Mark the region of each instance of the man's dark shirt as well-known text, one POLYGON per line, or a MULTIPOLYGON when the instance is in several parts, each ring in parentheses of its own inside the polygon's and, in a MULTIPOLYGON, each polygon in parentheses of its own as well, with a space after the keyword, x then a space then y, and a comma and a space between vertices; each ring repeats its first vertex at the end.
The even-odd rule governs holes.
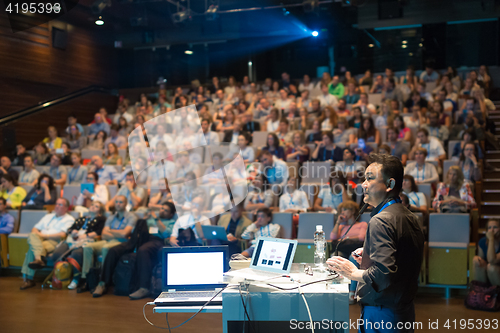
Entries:
POLYGON ((418 287, 418 280, 423 256, 424 236, 418 224, 418 218, 401 204, 396 203, 389 206, 379 213, 380 209, 389 200, 385 200, 370 213, 372 217, 369 223, 364 244, 362 260, 360 268, 365 271, 363 275, 363 282, 359 282, 357 293, 360 298, 360 304, 374 306, 382 306, 394 309, 404 309, 413 303, 418 287))

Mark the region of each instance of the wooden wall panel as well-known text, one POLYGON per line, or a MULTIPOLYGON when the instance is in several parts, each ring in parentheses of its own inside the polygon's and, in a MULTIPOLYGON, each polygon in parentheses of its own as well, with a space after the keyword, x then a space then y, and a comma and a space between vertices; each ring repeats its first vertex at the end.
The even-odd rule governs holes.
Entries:
MULTIPOLYGON (((92 85, 114 88, 118 86, 117 81, 116 56, 112 41, 98 30, 88 30, 65 23, 55 21, 17 33, 12 33, 6 15, 0 12, 0 99, 2 103, 0 109, 0 118, 20 110, 92 85), (53 25, 58 27, 65 26, 67 31, 67 46, 65 50, 52 48, 51 33, 53 25)), ((94 93, 77 99, 73 101, 47 110, 7 126, 8 129, 15 129, 17 141, 26 143, 30 147, 45 137, 47 126, 54 125, 61 131, 66 127, 68 114, 76 114, 82 124, 90 123, 94 113, 103 105, 113 114, 118 99, 113 96, 94 93)))

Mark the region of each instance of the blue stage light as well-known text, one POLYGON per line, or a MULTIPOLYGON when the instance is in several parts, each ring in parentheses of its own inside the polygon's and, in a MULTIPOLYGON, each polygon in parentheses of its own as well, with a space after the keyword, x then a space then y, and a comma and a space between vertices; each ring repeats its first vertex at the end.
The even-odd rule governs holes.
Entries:
POLYGON ((317 37, 319 35, 318 31, 314 31, 310 34, 312 34, 312 36, 317 37))

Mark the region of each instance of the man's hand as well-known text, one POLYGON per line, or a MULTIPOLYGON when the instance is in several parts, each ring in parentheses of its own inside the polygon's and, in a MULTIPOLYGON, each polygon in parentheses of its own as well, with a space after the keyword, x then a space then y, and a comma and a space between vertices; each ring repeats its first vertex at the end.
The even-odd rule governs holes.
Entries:
POLYGON ((179 247, 178 242, 178 240, 176 239, 170 239, 170 245, 173 247, 179 247))
POLYGON ((152 218, 157 219, 158 218, 155 212, 154 211, 150 211, 150 214, 149 214, 152 218))
POLYGON ((236 237, 234 237, 230 232, 228 235, 227 233, 227 238, 229 242, 234 242, 238 240, 236 237))
POLYGON ((359 248, 354 251, 353 252, 353 257, 356 261, 357 262, 359 263, 357 264, 361 264, 361 263, 363 252, 363 248, 359 248), (355 255, 354 254, 360 255, 359 256, 359 257, 355 255))
POLYGON ((130 192, 132 192, 134 188, 134 184, 130 181, 126 181, 125 185, 130 192))
POLYGON ((333 257, 327 260, 326 263, 329 267, 331 269, 337 272, 343 276, 349 279, 351 279, 353 274, 357 271, 358 271, 358 269, 353 263, 346 259, 342 257, 338 256, 333 256, 333 257))
POLYGON ((329 207, 327 207, 326 206, 325 211, 329 213, 333 211, 333 208, 329 207))
POLYGON ((83 196, 88 199, 91 199, 92 195, 86 188, 83 192, 83 196))
POLYGON ((486 237, 490 242, 494 241, 495 235, 492 231, 488 231, 487 233, 486 231, 486 237))

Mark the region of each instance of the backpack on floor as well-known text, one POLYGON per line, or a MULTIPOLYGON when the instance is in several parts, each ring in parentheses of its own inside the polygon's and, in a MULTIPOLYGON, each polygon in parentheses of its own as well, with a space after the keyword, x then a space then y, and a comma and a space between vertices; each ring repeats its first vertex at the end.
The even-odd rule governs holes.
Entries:
POLYGON ((500 311, 500 287, 474 280, 470 283, 469 292, 464 302, 466 307, 469 309, 477 310, 490 311, 500 311))
POLYGON ((64 261, 60 261, 55 264, 52 277, 52 289, 67 289, 67 288, 71 281, 72 275, 72 266, 68 262, 64 261))
POLYGON ((154 267, 152 271, 151 287, 150 288, 151 293, 151 297, 154 298, 158 297, 162 291, 162 264, 161 262, 155 266, 154 267))
POLYGON ((118 262, 113 275, 114 291, 114 295, 127 296, 133 291, 134 283, 133 278, 136 265, 136 253, 132 252, 121 256, 118 262))

